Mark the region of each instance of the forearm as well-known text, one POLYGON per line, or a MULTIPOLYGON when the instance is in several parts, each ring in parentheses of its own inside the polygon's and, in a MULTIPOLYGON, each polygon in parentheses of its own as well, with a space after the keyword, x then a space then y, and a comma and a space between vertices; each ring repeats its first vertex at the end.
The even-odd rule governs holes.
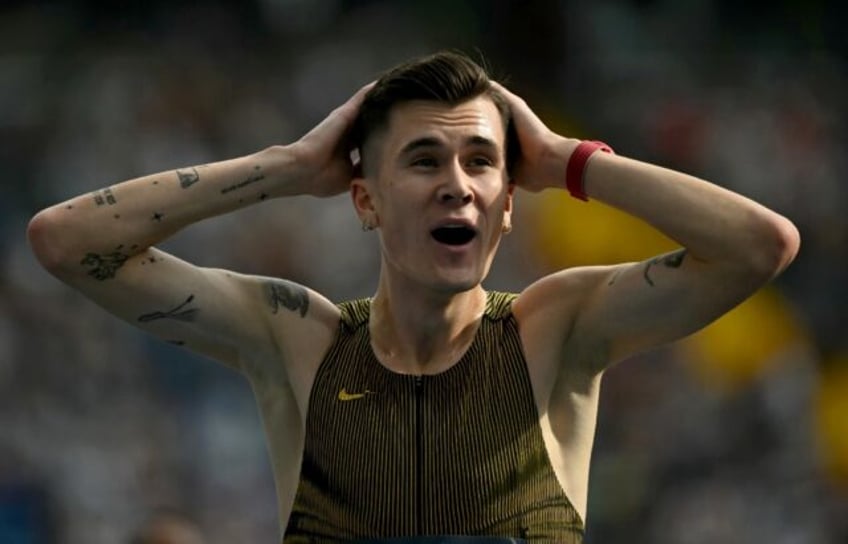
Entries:
POLYGON ((791 260, 797 248, 797 230, 787 219, 746 197, 695 177, 665 168, 620 156, 596 152, 590 160, 585 172, 584 187, 589 196, 644 220, 685 247, 691 257, 706 262, 741 263, 752 265, 766 273, 782 270, 791 260))
POLYGON ((89 255, 111 255, 117 253, 120 258, 128 258, 163 240, 190 224, 271 198, 301 193, 290 148, 274 147, 251 155, 215 163, 171 170, 123 182, 85 195, 81 195, 42 211, 30 223, 29 236, 34 249, 44 264, 54 270, 85 272, 81 262, 89 255))
MULTIPOLYGON (((789 263, 797 250, 798 232, 786 218, 743 196, 692 176, 658 166, 620 156, 596 151, 586 164, 582 186, 588 196, 644 220, 685 247, 692 258, 709 263, 741 264, 761 270, 765 274, 779 272, 789 263)), ((564 189, 568 162, 579 140, 558 138, 549 148, 542 163, 546 186, 564 189)))

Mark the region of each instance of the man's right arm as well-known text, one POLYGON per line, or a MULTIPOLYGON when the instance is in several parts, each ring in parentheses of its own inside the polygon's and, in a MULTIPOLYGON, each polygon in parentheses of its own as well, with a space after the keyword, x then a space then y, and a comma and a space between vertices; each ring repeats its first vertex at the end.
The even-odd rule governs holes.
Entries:
POLYGON ((222 162, 164 172, 120 183, 70 200, 40 212, 31 221, 28 233, 34 252, 46 269, 114 314, 162 338, 210 356, 238 369, 248 350, 276 350, 277 331, 311 326, 303 318, 315 318, 332 324, 335 310, 328 301, 296 284, 282 280, 247 276, 221 270, 194 266, 152 246, 192 223, 267 199, 305 193, 296 171, 292 147, 277 146, 251 155, 222 162))
MULTIPOLYGON (((273 146, 254 154, 216 163, 178 169, 131 180, 71 199, 38 213, 29 223, 28 238, 39 261, 53 274, 74 287, 112 313, 168 341, 190 348, 262 379, 268 369, 244 368, 244 361, 297 359, 301 363, 330 342, 338 322, 339 310, 321 295, 286 280, 241 275, 223 270, 196 267, 152 246, 192 223, 272 198, 296 195, 330 196, 348 191, 353 174, 347 137, 370 85, 366 85, 298 141, 288 146, 273 146)), ((285 366, 298 387, 309 383, 309 369, 285 366)))

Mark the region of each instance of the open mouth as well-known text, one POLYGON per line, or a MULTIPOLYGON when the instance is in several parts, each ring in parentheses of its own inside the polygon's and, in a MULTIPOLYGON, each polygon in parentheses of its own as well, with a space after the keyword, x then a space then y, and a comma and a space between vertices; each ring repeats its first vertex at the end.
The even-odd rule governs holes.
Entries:
POLYGON ((431 231, 431 236, 438 242, 443 244, 456 246, 463 245, 471 241, 476 235, 475 229, 462 225, 450 225, 439 227, 431 231))

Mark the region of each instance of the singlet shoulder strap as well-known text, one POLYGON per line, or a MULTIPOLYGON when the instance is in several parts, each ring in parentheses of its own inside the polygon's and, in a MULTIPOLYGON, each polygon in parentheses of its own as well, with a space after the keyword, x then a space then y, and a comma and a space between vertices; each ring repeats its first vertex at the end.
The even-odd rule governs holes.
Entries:
POLYGON ((508 318, 512 315, 512 302, 517 298, 518 294, 514 293, 495 291, 488 291, 485 311, 484 315, 491 320, 500 320, 508 318))
MULTIPOLYGON (((353 300, 342 302, 337 305, 341 312, 341 321, 343 326, 349 330, 353 330, 367 323, 369 318, 371 298, 361 298, 353 300)), ((500 320, 509 317, 512 312, 512 302, 519 296, 515 293, 495 291, 488 291, 485 311, 484 313, 486 317, 492 320, 500 320)))
POLYGON ((354 330, 363 325, 368 323, 370 311, 371 298, 363 298, 342 302, 337 305, 341 313, 341 325, 350 331, 354 330))

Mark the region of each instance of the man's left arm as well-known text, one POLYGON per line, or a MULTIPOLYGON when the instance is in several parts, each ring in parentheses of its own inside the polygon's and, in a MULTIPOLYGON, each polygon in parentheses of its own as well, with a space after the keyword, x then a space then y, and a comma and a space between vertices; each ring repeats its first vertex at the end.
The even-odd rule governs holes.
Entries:
MULTIPOLYGON (((582 189, 589 198, 596 199, 645 221, 683 246, 679 250, 638 263, 568 269, 544 278, 524 291, 516 304, 519 313, 536 315, 546 331, 561 338, 556 343, 588 365, 592 374, 627 356, 680 338, 702 328, 737 305, 785 269, 796 255, 800 241, 798 231, 788 219, 743 196, 690 175, 613 154, 595 150, 582 171, 582 189)), ((569 161, 580 142, 557 135, 544 125, 523 100, 495 83, 509 101, 522 152, 514 174, 517 185, 532 191, 555 187, 564 190, 569 161)))
POLYGON ((640 351, 681 338, 705 326, 740 303, 784 270, 796 256, 800 241, 798 231, 788 219, 743 196, 689 175, 619 156, 595 151, 587 166, 583 184, 587 195, 646 221, 681 245, 681 249, 641 262, 583 271, 586 291, 575 310, 571 335, 600 356, 595 360, 600 368, 640 351))

